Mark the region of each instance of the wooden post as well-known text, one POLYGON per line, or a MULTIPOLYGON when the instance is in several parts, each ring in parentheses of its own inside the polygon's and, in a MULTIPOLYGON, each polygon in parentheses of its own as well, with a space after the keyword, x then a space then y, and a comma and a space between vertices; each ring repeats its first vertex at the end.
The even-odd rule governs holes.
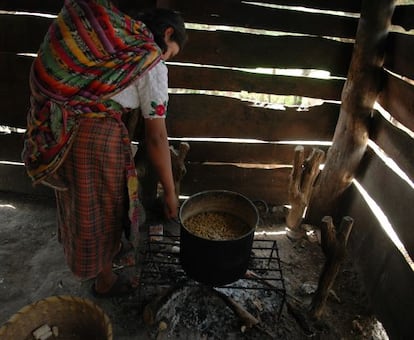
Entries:
POLYGON ((318 320, 322 316, 328 295, 335 280, 340 267, 346 255, 346 246, 353 224, 353 219, 347 216, 343 218, 337 232, 330 216, 326 216, 322 219, 321 232, 321 246, 326 258, 326 260, 319 278, 318 288, 313 297, 310 308, 310 316, 318 320))
POLYGON ((290 177, 288 197, 291 208, 286 218, 287 234, 289 237, 294 239, 302 237, 304 233, 300 228, 304 212, 309 202, 313 188, 314 183, 317 177, 320 172, 319 167, 324 158, 325 154, 322 150, 314 148, 306 160, 304 158, 304 150, 303 146, 297 146, 295 149, 294 163, 290 177))
POLYGON ((333 139, 333 144, 327 154, 327 160, 313 191, 306 217, 308 223, 318 225, 323 217, 327 215, 336 216, 340 197, 349 186, 353 179, 365 151, 368 139, 368 131, 372 110, 380 88, 380 79, 385 43, 396 0, 363 0, 354 50, 346 82, 342 94, 342 103, 338 122, 333 139))

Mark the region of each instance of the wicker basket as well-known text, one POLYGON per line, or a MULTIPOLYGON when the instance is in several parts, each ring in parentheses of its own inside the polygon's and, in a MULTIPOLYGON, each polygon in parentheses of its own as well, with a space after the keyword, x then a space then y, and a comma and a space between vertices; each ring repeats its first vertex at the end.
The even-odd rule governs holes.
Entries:
POLYGON ((90 300, 72 296, 52 296, 33 303, 24 307, 10 318, 0 329, 0 340, 32 340, 37 338, 32 334, 37 330, 47 327, 54 331, 49 339, 72 340, 113 340, 112 325, 110 320, 103 310, 90 300))

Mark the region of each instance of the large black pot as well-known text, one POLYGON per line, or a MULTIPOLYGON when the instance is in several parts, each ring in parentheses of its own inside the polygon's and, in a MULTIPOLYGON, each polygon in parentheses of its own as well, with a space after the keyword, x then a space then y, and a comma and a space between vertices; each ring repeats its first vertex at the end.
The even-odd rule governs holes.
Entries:
POLYGON ((222 190, 213 190, 198 193, 187 199, 180 208, 180 219, 181 223, 180 234, 180 258, 181 264, 187 275, 198 282, 213 286, 220 286, 228 284, 237 280, 243 277, 248 267, 255 229, 258 222, 258 215, 257 210, 253 203, 243 195, 234 192, 222 190), (202 212, 222 212, 231 214, 246 223, 250 229, 243 235, 237 238, 228 240, 213 240, 200 237, 188 230, 185 225, 185 221, 189 218, 202 212))

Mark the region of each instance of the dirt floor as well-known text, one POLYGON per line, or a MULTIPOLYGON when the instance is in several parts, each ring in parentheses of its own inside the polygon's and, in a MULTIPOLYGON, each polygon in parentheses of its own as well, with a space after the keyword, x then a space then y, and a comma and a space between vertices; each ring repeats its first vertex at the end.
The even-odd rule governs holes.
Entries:
MULTIPOLYGON (((143 321, 143 311, 150 298, 137 293, 127 297, 108 299, 95 299, 90 292, 91 282, 81 282, 72 276, 65 264, 62 249, 57 240, 54 201, 50 199, 43 199, 7 193, 0 193, 0 326, 4 323, 21 308, 35 301, 54 295, 70 295, 82 297, 92 300, 106 312, 112 322, 115 340, 146 339, 214 339, 219 338, 212 333, 213 326, 220 329, 227 321, 222 318, 213 322, 208 329, 201 331, 197 328, 187 324, 182 326, 181 333, 172 333, 167 331, 171 325, 171 319, 156 324, 156 329, 143 321)), ((256 328, 243 330, 240 320, 230 311, 224 314, 235 325, 234 329, 221 339, 357 339, 388 339, 384 330, 373 314, 365 297, 357 275, 348 258, 343 265, 333 287, 322 318, 317 323, 308 319, 306 311, 317 285, 319 275, 324 259, 317 237, 314 235, 302 240, 293 242, 283 234, 284 228, 280 207, 260 207, 261 215, 258 231, 274 232, 274 236, 267 236, 277 241, 286 291, 287 303, 298 308, 292 311, 284 303, 280 319, 271 319, 261 318, 262 332, 256 328), (271 330, 263 333, 263 329, 271 330)), ((200 305, 206 303, 199 299, 200 305)))

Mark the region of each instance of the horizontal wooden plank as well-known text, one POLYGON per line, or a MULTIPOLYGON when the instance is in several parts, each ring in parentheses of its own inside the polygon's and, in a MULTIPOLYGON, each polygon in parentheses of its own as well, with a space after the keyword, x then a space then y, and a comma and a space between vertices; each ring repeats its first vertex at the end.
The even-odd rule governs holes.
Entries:
POLYGON ((385 328, 390 339, 401 339, 410 338, 412 333, 411 320, 414 310, 414 289, 414 276, 412 270, 390 239, 386 236, 375 215, 369 208, 367 204, 355 187, 351 186, 347 193, 347 201, 342 206, 342 216, 350 216, 355 220, 348 244, 348 255, 358 271, 368 297, 368 302, 385 328))
MULTIPOLYGON (((44 13, 51 14, 57 14, 60 10, 64 2, 63 0, 0 0, 0 10, 13 11, 24 11, 44 13)), ((130 0, 113 0, 112 2, 118 6, 121 10, 134 8, 135 9, 141 9, 146 8, 155 7, 156 0, 143 0, 131 2, 130 0)))
POLYGON ((0 164, 0 191, 26 194, 43 196, 48 197, 54 197, 54 191, 51 189, 43 185, 38 185, 34 188, 31 181, 27 174, 23 165, 18 165, 0 164))
POLYGON ((393 15, 392 19, 392 23, 393 25, 397 25, 402 27, 407 31, 414 28, 414 5, 406 5, 404 6, 396 6, 393 15))
POLYGON ((414 160, 413 156, 414 144, 414 139, 405 132, 396 127, 377 112, 374 115, 370 128, 369 136, 387 155, 396 162, 400 168, 404 171, 411 180, 414 181, 414 160))
MULTIPOLYGON (((344 80, 338 79, 316 79, 301 77, 296 77, 260 74, 256 74, 234 70, 228 70, 209 68, 169 65, 169 86, 173 88, 180 88, 202 90, 241 91, 285 95, 301 96, 331 100, 340 100, 344 80)), ((1 114, 0 124, 24 128, 26 122, 25 113, 27 112, 29 101, 29 92, 28 79, 32 58, 8 53, 0 54, 0 74, 4 75, 0 79, 0 99, 3 104, 0 110, 1 114)))
MULTIPOLYGON (((291 6, 297 6, 318 9, 359 13, 361 5, 361 0, 355 0, 351 1, 347 0, 332 0, 328 2, 324 0, 261 0, 262 3, 291 6)), ((17 10, 21 11, 26 10, 35 10, 47 13, 57 13, 62 5, 64 0, 0 0, 0 9, 5 10, 17 10)), ((133 2, 129 0, 113 0, 113 3, 117 5, 120 9, 129 10, 137 6, 144 8, 152 6, 155 2, 154 0, 141 0, 138 2, 133 2)), ((233 0, 221 0, 222 3, 228 5, 229 3, 233 3, 233 0)))
MULTIPOLYGON (((245 3, 240 0, 224 1, 220 0, 208 1, 172 1, 172 8, 181 12, 186 22, 193 23, 216 25, 236 26, 248 28, 306 34, 354 39, 358 22, 358 18, 335 16, 324 14, 294 11, 284 9, 268 8, 251 4, 245 3)), ((54 4, 36 4, 36 1, 30 8, 22 9, 21 5, 7 6, 14 7, 18 10, 35 10, 46 13, 57 13, 60 9, 59 2, 54 4)), ((29 33, 29 38, 38 31, 45 32, 43 24, 50 22, 51 19, 43 18, 39 18, 33 22, 37 23, 36 29, 29 33)), ((16 16, 10 15, 6 15, 0 19, 6 24, 12 20, 12 23, 18 27, 18 20, 30 20, 21 15, 16 16)), ((139 9, 137 5, 133 3, 122 8, 128 12, 139 9)), ((24 40, 19 43, 26 45, 28 40, 24 40)), ((25 25, 26 30, 33 26, 25 25)), ((12 33, 7 31, 2 34, 12 33)), ((23 38, 30 39, 23 35, 22 35, 23 38)))
POLYGON ((197 67, 169 65, 169 86, 172 88, 177 88, 203 90, 210 90, 233 91, 235 92, 244 91, 255 93, 302 96, 327 100, 340 100, 345 80, 341 79, 317 79, 313 78, 288 76, 261 74, 228 69, 220 69, 208 67, 197 67))
POLYGON ((22 128, 26 128, 26 117, 28 109, 30 105, 29 86, 29 82, 28 82, 30 66, 33 59, 29 57, 17 56, 13 54, 6 54, 0 53, 0 73, 2 76, 0 79, 0 101, 2 104, 0 108, 0 125, 3 125, 22 128))
POLYGON ((52 20, 51 18, 27 15, 20 15, 0 14, 0 52, 29 53, 36 53, 52 20), (13 26, 13 30, 9 28, 13 26))
MULTIPOLYGON (((293 163, 295 144, 290 145, 257 143, 249 143, 209 142, 189 141, 190 148, 185 161, 192 162, 212 162, 256 164, 269 165, 290 165, 293 163)), ((305 145, 305 158, 310 154, 312 148, 316 147, 326 152, 328 147, 324 146, 313 146, 305 145)))
POLYGON ((187 173, 181 183, 181 194, 189 196, 201 191, 219 189, 235 191, 244 195, 253 200, 263 200, 272 204, 281 205, 288 203, 287 196, 287 187, 289 179, 290 168, 268 169, 259 169, 243 168, 227 165, 219 165, 187 164, 187 173))
POLYGON ((414 258, 414 226, 412 222, 414 218, 414 211, 412 208, 412 202, 414 202, 414 190, 388 167, 384 163, 372 150, 368 149, 361 163, 359 171, 356 178, 363 187, 382 210, 412 258, 414 258))
POLYGON ((353 44, 336 41, 319 37, 287 36, 263 36, 233 32, 211 31, 195 31, 189 31, 189 40, 182 52, 178 54, 174 61, 178 61, 206 65, 218 65, 232 67, 255 68, 259 67, 276 68, 292 68, 325 70, 336 76, 346 76, 353 49, 353 44), (257 51, 253 57, 253 51, 257 51))
POLYGON ((382 107, 387 111, 398 121, 412 131, 414 131, 414 86, 388 73, 385 73, 384 78, 384 83, 382 91, 379 94, 377 100, 382 107))
MULTIPOLYGON (((349 1, 345 0, 336 0, 327 2, 323 0, 263 0, 260 2, 265 3, 281 5, 306 7, 311 8, 350 12, 359 12, 361 4, 360 0, 349 1)), ((7 10, 35 10, 47 13, 54 13, 58 12, 64 0, 6 0, 0 0, 0 9, 7 10)), ((139 6, 143 8, 150 7, 156 1, 146 0, 140 0, 137 4, 132 2, 129 0, 114 0, 113 2, 118 5, 120 9, 131 10, 135 6, 139 6)), ((224 4, 232 3, 234 1, 222 0, 224 4)))
POLYGON ((310 108, 306 111, 299 111, 295 108, 288 108, 284 110, 278 110, 259 107, 255 107, 250 103, 231 98, 214 96, 198 95, 170 95, 169 114, 167 120, 167 127, 171 137, 207 137, 248 138, 271 141, 290 140, 308 140, 331 141, 339 114, 339 105, 328 103, 310 108))
POLYGON ((262 0, 259 2, 263 3, 288 6, 293 6, 309 8, 318 9, 347 12, 354 13, 359 13, 361 8, 361 0, 332 0, 328 1, 324 0, 262 0))
POLYGON ((212 0, 208 1, 200 0, 187 1, 177 0, 169 0, 169 6, 181 12, 186 22, 202 24, 232 26, 257 29, 314 35, 344 38, 355 38, 356 31, 358 22, 357 18, 341 16, 336 16, 324 13, 304 12, 282 8, 276 8, 264 7, 260 4, 256 3, 250 3, 239 0, 212 0))
POLYGON ((21 158, 21 154, 23 149, 23 134, 11 133, 9 134, 0 134, 0 146, 1 144, 0 153, 0 161, 22 162, 21 158))
MULTIPOLYGON (((319 37, 287 36, 267 36, 234 32, 188 30, 189 40, 185 48, 175 59, 177 61, 210 65, 219 65, 223 66, 253 68, 259 67, 319 69, 330 71, 334 76, 346 76, 354 44, 336 41, 319 37), (252 51, 258 52, 252 58, 252 51)), ((0 26, 1 37, 0 42, 1 52, 36 52, 48 27, 47 18, 43 18, 28 16, 19 16, 1 15, 0 26), (7 28, 16 27, 12 30, 7 28)))
MULTIPOLYGON (((252 143, 209 142, 195 141, 189 141, 190 150, 186 157, 186 162, 200 162, 247 163, 269 165, 281 165, 292 164, 293 161, 295 144, 289 145, 280 144, 252 143)), ((0 134, 0 161, 21 162, 21 154, 23 147, 23 134, 12 133, 10 134, 0 134)), ((312 148, 316 147, 326 152, 327 146, 317 146, 305 145, 305 157, 311 152, 312 148)), ((178 145, 177 141, 170 144, 178 145)))
MULTIPOLYGON (((284 168, 267 170, 261 169, 240 168, 235 166, 223 165, 211 165, 191 164, 187 166, 187 173, 184 178, 181 185, 181 194, 189 196, 198 192, 206 190, 219 189, 235 191, 245 195, 253 200, 264 200, 270 203, 280 205, 287 204, 287 185, 290 172, 290 168, 284 168)), ((7 191, 18 193, 46 196, 52 197, 54 195, 53 190, 41 185, 33 188, 30 180, 26 174, 23 166, 7 165, 0 164, 0 191, 7 191)))
POLYGON ((55 14, 60 10, 63 4, 64 0, 4 0, 0 0, 0 9, 7 11, 23 11, 44 13, 55 14))
POLYGON ((403 34, 399 33, 393 33, 391 32, 388 36, 386 44, 384 66, 391 71, 402 76, 404 76, 414 80, 414 66, 412 62, 412 53, 410 52, 414 50, 414 35, 403 34))

